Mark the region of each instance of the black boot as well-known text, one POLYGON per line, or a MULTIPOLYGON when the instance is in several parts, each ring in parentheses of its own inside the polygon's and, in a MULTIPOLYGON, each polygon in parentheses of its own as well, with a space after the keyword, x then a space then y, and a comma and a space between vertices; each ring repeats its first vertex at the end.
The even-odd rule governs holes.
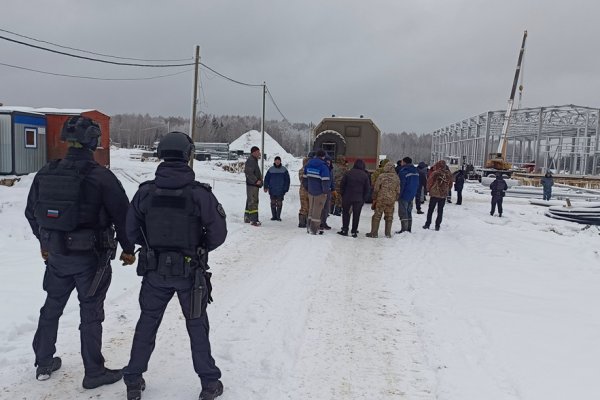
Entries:
POLYGON ((54 357, 49 365, 44 366, 38 365, 36 371, 36 379, 40 381, 48 380, 51 376, 53 372, 61 368, 62 362, 60 357, 54 357))
POLYGON ((276 211, 277 221, 281 221, 282 204, 280 204, 276 207, 276 211))
POLYGON ((270 219, 273 221, 277 220, 277 207, 275 205, 271 205, 272 218, 270 219))
POLYGON ((84 376, 82 386, 86 389, 93 389, 105 385, 111 384, 121 380, 122 376, 122 370, 113 370, 105 368, 104 372, 100 375, 91 377, 89 376, 84 376))
POLYGON ((143 378, 142 377, 139 381, 131 384, 126 384, 127 390, 127 400, 141 400, 142 395, 142 391, 146 390, 145 389, 145 382, 143 378))
POLYGON ((299 214, 299 222, 298 227, 301 228, 306 228, 307 226, 307 216, 302 214, 299 214))
POLYGON ((204 384, 201 392, 199 396, 199 400, 213 400, 219 396, 223 393, 223 384, 218 380, 208 384, 204 384))

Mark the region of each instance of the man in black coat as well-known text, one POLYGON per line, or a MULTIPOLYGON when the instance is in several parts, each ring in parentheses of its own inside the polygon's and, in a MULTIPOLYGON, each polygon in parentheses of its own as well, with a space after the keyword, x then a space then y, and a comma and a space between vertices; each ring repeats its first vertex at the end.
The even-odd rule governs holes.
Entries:
POLYGON ((225 240, 227 233, 225 212, 208 185, 195 181, 195 174, 188 164, 194 148, 191 138, 182 132, 170 132, 158 144, 158 157, 165 160, 157 168, 155 180, 143 183, 130 204, 127 216, 127 235, 131 241, 142 246, 137 272, 143 279, 139 297, 141 312, 135 331, 129 364, 123 370, 128 400, 139 400, 146 385, 142 375, 147 370, 150 357, 154 348, 158 329, 168 303, 176 293, 184 316, 191 344, 193 366, 201 382, 200 400, 212 400, 222 394, 221 372, 211 354, 209 338, 209 324, 206 308, 211 299, 210 295, 211 287, 207 263, 208 253, 221 245, 225 240))
POLYGON ((244 170, 246 178, 246 191, 247 197, 244 218, 244 223, 249 223, 254 226, 260 226, 261 224, 258 214, 259 196, 259 190, 263 185, 263 180, 262 173, 259 166, 258 160, 260 160, 261 154, 260 149, 256 146, 251 147, 251 153, 246 162, 244 170))
POLYGON ((353 168, 345 174, 341 181, 340 188, 342 199, 342 224, 341 231, 337 233, 344 236, 348 236, 348 231, 350 219, 350 211, 352 211, 352 226, 351 233, 353 237, 357 237, 360 214, 363 206, 369 193, 370 187, 370 179, 368 174, 365 169, 365 164, 363 160, 357 159, 354 164, 353 168))
POLYGON ((496 207, 497 205, 498 209, 499 217, 502 217, 503 209, 502 205, 503 201, 503 198, 508 187, 507 183, 505 182, 501 173, 496 173, 496 179, 490 184, 491 194, 491 208, 490 215, 494 215, 496 207))
POLYGON ((454 188, 457 193, 457 198, 456 205, 461 205, 462 203, 462 192, 464 187, 465 179, 464 175, 464 171, 461 169, 456 172, 454 179, 454 188))
POLYGON ((60 138, 70 143, 65 159, 52 161, 41 169, 34 178, 28 197, 25 214, 34 234, 40 241, 42 257, 46 265, 43 287, 47 294, 33 342, 37 380, 48 380, 52 373, 61 367, 62 362, 59 357, 54 357, 59 320, 73 289, 77 289, 80 306, 80 328, 81 351, 85 374, 82 385, 86 390, 121 380, 121 370, 106 369, 101 349, 102 341, 102 323, 104 319, 104 302, 111 280, 110 260, 114 257, 116 247, 114 232, 123 250, 120 258, 127 266, 135 261, 133 244, 128 240, 125 229, 125 221, 128 199, 121 184, 111 171, 94 161, 93 156, 101 133, 98 125, 89 118, 75 116, 66 121, 60 138))

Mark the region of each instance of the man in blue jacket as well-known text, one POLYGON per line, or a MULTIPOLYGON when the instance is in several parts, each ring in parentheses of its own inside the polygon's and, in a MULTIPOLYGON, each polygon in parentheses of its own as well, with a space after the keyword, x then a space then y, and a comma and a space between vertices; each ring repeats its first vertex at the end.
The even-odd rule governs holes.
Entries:
POLYGON ((419 185, 419 174, 410 157, 404 157, 401 162, 401 167, 399 173, 400 183, 399 208, 398 212, 401 223, 401 230, 395 233, 411 232, 412 224, 412 204, 417 192, 419 185))
POLYGON ((270 196, 272 216, 271 220, 276 221, 281 221, 281 216, 282 204, 285 194, 289 191, 290 181, 290 177, 288 171, 281 163, 281 159, 278 155, 274 160, 274 164, 267 172, 264 182, 264 193, 268 192, 270 196))
POLYGON ((321 223, 321 213, 331 189, 331 182, 330 171, 324 160, 326 154, 323 150, 319 150, 314 158, 311 159, 304 168, 303 183, 308 192, 309 202, 308 229, 311 234, 323 233, 319 230, 321 223))

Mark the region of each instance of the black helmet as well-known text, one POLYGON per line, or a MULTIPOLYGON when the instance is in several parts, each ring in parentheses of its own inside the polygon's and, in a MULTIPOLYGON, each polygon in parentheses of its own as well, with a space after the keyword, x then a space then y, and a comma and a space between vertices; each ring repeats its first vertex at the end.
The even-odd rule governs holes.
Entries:
POLYGON ((159 142, 157 149, 158 158, 168 161, 175 161, 180 160, 188 162, 195 148, 192 140, 186 133, 176 131, 167 133, 159 142))
POLYGON ((98 144, 98 139, 101 135, 101 131, 99 125, 90 118, 81 116, 71 116, 64 124, 61 133, 61 140, 66 141, 74 141, 79 143, 84 147, 95 150, 98 144))

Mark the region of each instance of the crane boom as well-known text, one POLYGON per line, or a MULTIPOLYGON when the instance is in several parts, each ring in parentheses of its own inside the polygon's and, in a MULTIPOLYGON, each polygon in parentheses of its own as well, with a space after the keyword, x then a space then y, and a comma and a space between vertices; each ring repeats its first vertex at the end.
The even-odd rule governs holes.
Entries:
POLYGON ((501 160, 506 160, 506 155, 507 137, 510 118, 514 104, 514 100, 517 87, 523 59, 525 50, 525 46, 527 35, 527 31, 524 31, 524 33, 520 50, 514 78, 512 87, 504 119, 500 140, 498 146, 496 157, 503 159, 501 160))

